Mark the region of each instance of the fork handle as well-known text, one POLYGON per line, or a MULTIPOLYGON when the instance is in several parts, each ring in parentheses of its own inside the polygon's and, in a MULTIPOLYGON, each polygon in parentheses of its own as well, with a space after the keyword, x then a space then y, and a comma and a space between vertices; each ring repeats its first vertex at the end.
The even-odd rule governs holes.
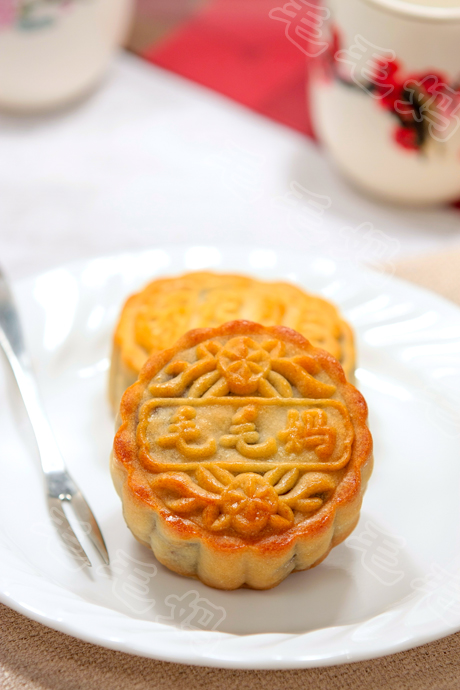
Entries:
POLYGON ((9 285, 0 271, 0 344, 8 360, 19 388, 28 415, 34 432, 39 452, 42 468, 46 475, 55 472, 65 471, 66 468, 45 413, 41 400, 30 357, 27 351, 18 312, 9 285))

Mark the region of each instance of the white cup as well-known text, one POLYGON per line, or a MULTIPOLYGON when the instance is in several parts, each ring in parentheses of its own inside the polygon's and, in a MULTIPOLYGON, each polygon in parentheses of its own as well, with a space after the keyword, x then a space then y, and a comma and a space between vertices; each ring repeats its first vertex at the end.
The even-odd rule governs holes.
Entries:
POLYGON ((91 88, 104 73, 115 50, 124 40, 131 14, 132 0, 0 0, 0 108, 23 112, 34 112, 61 106, 82 95, 91 88))
POLYGON ((429 204, 451 201, 460 198, 460 0, 325 0, 321 15, 316 19, 323 33, 317 45, 326 45, 311 63, 310 86, 310 103, 314 128, 319 138, 330 152, 341 170, 356 184, 375 195, 398 203, 429 204))

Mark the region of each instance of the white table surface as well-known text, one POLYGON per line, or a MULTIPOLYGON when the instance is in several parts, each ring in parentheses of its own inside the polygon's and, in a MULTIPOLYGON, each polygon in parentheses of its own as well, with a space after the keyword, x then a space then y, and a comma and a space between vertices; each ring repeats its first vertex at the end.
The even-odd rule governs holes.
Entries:
POLYGON ((289 246, 302 251, 326 251, 339 237, 344 226, 355 228, 365 222, 386 235, 391 246, 392 259, 460 245, 460 211, 450 209, 414 210, 386 206, 362 196, 337 174, 320 149, 302 135, 255 114, 221 96, 124 53, 118 57, 100 88, 80 104, 49 116, 16 118, 0 114, 0 262, 14 279, 72 260, 167 243, 193 243, 201 247, 218 242, 262 245, 266 247, 289 246), (278 200, 289 192, 292 182, 331 200, 320 224, 323 235, 321 241, 304 226, 313 198, 300 201, 295 216, 278 200))

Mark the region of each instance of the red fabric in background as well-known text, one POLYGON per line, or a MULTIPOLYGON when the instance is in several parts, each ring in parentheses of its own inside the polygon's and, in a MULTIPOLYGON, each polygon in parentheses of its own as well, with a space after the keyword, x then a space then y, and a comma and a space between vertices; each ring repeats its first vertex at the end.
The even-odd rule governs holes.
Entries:
MULTIPOLYGON (((269 10, 289 4, 289 0, 203 0, 208 3, 188 21, 159 43, 142 53, 143 57, 151 62, 217 91, 274 120, 315 138, 307 102, 307 57, 285 36, 285 23, 269 18, 269 10)), ((163 6, 164 14, 174 16, 174 0, 155 0, 157 4, 163 6)), ((148 8, 154 0, 139 0, 140 7, 148 8)), ((453 205, 460 209, 460 200, 453 205)), ((188 0, 179 0, 187 5, 188 0)))
POLYGON ((145 52, 143 56, 151 62, 219 92, 262 114, 299 131, 314 136, 308 114, 306 96, 306 56, 285 37, 285 24, 269 18, 269 11, 278 5, 276 0, 213 0, 192 19, 161 42, 145 52))

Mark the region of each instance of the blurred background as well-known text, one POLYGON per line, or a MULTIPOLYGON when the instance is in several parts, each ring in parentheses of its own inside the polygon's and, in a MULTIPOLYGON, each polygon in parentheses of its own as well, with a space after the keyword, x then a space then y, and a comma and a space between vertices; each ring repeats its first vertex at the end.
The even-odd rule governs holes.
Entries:
POLYGON ((279 4, 274 0, 0 0, 0 259, 15 278, 71 260, 167 243, 207 246, 222 242, 275 248, 281 245, 371 264, 393 266, 399 259, 460 246, 460 142, 460 117, 458 40, 460 36, 459 7, 437 10, 444 0, 431 0, 422 12, 453 12, 448 21, 438 17, 422 22, 387 11, 386 4, 400 0, 295 0, 279 4))
POLYGON ((270 18, 269 12, 278 4, 273 0, 155 0, 138 0, 135 9, 133 25, 127 44, 128 48, 153 63, 182 75, 221 93, 273 119, 308 135, 313 135, 306 99, 306 55, 286 39, 284 28, 270 18))

